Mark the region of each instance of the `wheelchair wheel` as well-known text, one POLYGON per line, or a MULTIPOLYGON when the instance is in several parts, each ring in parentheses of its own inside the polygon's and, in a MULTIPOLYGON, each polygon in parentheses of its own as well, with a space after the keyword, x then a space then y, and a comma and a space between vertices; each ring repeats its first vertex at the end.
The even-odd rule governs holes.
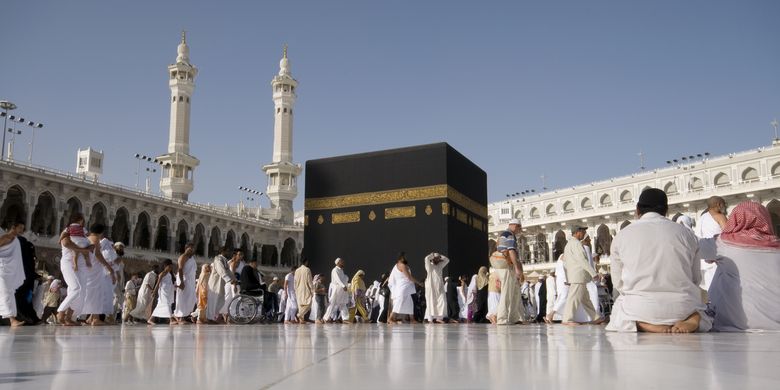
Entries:
POLYGON ((252 322, 256 318, 259 307, 257 300, 252 297, 248 296, 239 295, 230 302, 229 309, 229 317, 234 323, 241 324, 247 324, 252 322))

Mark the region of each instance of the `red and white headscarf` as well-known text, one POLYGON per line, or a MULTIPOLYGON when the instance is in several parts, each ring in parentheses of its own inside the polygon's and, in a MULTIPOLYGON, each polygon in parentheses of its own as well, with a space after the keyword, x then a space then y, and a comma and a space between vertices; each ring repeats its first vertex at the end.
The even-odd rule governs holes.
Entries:
POLYGON ((721 234, 720 237, 724 242, 735 245, 744 247, 763 248, 780 248, 780 240, 775 235, 771 217, 769 211, 759 203, 751 201, 746 201, 739 204, 733 209, 721 234))

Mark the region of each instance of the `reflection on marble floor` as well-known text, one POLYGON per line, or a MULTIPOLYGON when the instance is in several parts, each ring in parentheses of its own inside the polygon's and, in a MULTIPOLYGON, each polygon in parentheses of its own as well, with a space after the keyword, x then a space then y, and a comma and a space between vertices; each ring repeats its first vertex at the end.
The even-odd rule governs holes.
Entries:
POLYGON ((541 387, 551 389, 571 387, 580 389, 585 383, 602 388, 698 388, 780 388, 780 333, 676 335, 611 334, 598 327, 529 326, 491 327, 481 325, 319 326, 270 326, 152 327, 138 326, 90 328, 38 327, 0 328, 0 388, 39 389, 115 389, 172 386, 209 389, 301 388, 315 385, 317 389, 353 387, 451 389, 541 387))

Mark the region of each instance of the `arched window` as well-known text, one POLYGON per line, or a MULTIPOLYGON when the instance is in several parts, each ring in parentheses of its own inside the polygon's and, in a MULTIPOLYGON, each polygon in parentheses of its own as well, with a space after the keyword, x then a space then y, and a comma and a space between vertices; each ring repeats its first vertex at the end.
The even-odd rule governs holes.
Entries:
POLYGON ((40 194, 33 213, 30 229, 33 233, 44 236, 52 236, 58 233, 56 230, 56 224, 55 199, 51 192, 46 191, 40 194))
POLYGON ((589 210, 593 208, 592 201, 587 197, 583 199, 581 203, 581 208, 585 210, 589 210))
POLYGON ((664 187, 664 192, 668 195, 673 195, 678 193, 678 190, 675 182, 668 182, 664 187))
POLYGON ((555 207, 553 204, 549 204, 546 208, 546 214, 549 215, 555 215, 555 207))
POLYGON ((752 182, 757 181, 759 180, 759 176, 758 172, 755 168, 751 167, 749 167, 743 171, 741 177, 742 175, 742 181, 745 182, 752 182))
POLYGON ((538 218, 540 217, 539 210, 537 207, 533 207, 530 212, 531 219, 532 218, 538 218))
POLYGON ((129 214, 126 208, 120 207, 115 214, 114 222, 111 228, 111 237, 112 241, 117 242, 121 242, 128 246, 133 244, 129 242, 130 224, 129 214))
POLYGON ((715 176, 714 181, 714 185, 717 186, 722 186, 729 185, 730 183, 730 177, 725 173, 719 173, 715 176))
POLYGON ((620 202, 623 203, 627 203, 632 201, 633 200, 633 196, 631 192, 629 190, 625 190, 621 192, 620 197, 620 202))
POLYGON ((610 195, 609 194, 605 194, 603 195, 602 195, 599 202, 602 207, 607 207, 612 206, 612 200, 610 195))
POLYGON ((155 238, 154 249, 157 250, 167 252, 170 250, 169 245, 169 238, 170 222, 166 216, 162 216, 158 219, 157 230, 157 234, 155 238))
POLYGON ((704 186, 703 180, 700 178, 695 176, 691 178, 690 185, 690 189, 693 191, 699 191, 703 190, 704 186))
POLYGON ((780 162, 777 162, 772 166, 771 171, 772 176, 780 176, 780 162))
POLYGON ((133 247, 145 249, 150 249, 151 243, 151 238, 150 219, 149 215, 145 212, 141 212, 138 217, 137 222, 135 228, 133 232, 133 247))
POLYGON ((520 210, 516 210, 514 214, 514 218, 518 219, 522 219, 522 211, 520 210))
POLYGON ((574 207, 572 202, 570 201, 566 201, 563 205, 563 209, 564 213, 573 213, 574 211, 574 207))

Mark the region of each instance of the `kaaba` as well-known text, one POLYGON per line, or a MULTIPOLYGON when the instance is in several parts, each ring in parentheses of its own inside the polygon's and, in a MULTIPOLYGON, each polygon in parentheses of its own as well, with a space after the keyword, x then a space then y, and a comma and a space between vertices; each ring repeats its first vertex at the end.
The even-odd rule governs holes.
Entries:
POLYGON ((472 275, 487 262, 488 251, 487 228, 487 177, 484 171, 446 143, 433 144, 307 161, 305 187, 304 247, 303 254, 308 259, 314 272, 329 276, 337 256, 346 261, 345 271, 351 276, 359 269, 365 270, 367 283, 379 278, 380 274, 390 272, 400 252, 405 252, 414 277, 421 281, 425 279, 424 257, 431 252, 443 253, 451 260, 444 272, 450 275, 472 275))

